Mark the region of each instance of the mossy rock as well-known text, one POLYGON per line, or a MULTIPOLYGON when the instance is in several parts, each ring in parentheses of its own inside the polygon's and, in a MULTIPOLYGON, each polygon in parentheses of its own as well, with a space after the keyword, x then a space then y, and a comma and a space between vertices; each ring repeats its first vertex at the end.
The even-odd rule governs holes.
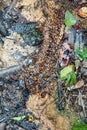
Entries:
POLYGON ((26 33, 22 34, 22 35, 24 42, 31 46, 35 46, 40 44, 43 40, 43 36, 42 32, 38 29, 36 28, 31 29, 28 33, 26 33))
POLYGON ((21 35, 24 41, 27 45, 34 46, 39 45, 43 39, 43 35, 41 31, 37 28, 38 24, 39 23, 34 22, 31 22, 27 23, 18 23, 11 28, 12 30, 12 31, 16 32, 21 35))

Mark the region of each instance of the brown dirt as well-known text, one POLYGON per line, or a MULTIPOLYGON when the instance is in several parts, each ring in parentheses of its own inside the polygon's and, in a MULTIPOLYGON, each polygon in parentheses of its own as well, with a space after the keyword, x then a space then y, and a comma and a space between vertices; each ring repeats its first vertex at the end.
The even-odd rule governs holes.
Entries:
POLYGON ((70 123, 69 119, 65 116, 59 115, 61 114, 57 112, 56 105, 54 102, 54 98, 52 96, 53 93, 52 93, 57 87, 56 67, 56 63, 58 56, 58 52, 59 44, 63 35, 64 27, 63 21, 64 17, 64 12, 62 9, 61 5, 56 4, 55 1, 57 0, 42 0, 42 2, 39 7, 35 11, 34 4, 37 0, 31 0, 33 1, 27 0, 23 0, 23 3, 21 4, 25 5, 24 10, 23 8, 22 13, 26 18, 27 20, 32 21, 39 21, 41 25, 41 27, 40 27, 43 32, 44 36, 44 40, 40 47, 38 48, 39 50, 38 52, 32 55, 33 60, 33 64, 28 67, 30 68, 24 68, 24 70, 22 70, 21 75, 23 76, 25 83, 25 85, 28 89, 31 95, 28 100, 26 104, 27 109, 28 109, 33 112, 36 116, 39 116, 41 120, 40 121, 36 121, 35 119, 36 124, 40 124, 41 126, 41 130, 48 130, 49 127, 52 130, 70 130, 70 123), (31 4, 31 8, 27 7, 31 4), (46 94, 41 94, 44 92, 46 92, 46 94))
POLYGON ((48 130, 49 127, 51 130, 69 130, 70 128, 70 124, 69 119, 65 116, 59 115, 57 112, 56 105, 53 101, 54 99, 46 94, 45 98, 42 98, 40 95, 36 94, 38 95, 34 95, 30 96, 29 100, 28 100, 26 105, 28 109, 32 111, 36 115, 39 117, 40 117, 40 122, 36 122, 43 127, 40 129, 43 130, 48 130))
POLYGON ((29 73, 32 77, 33 75, 33 79, 31 78, 30 82, 30 86, 28 83, 28 86, 29 92, 31 88, 32 89, 33 86, 37 88, 37 87, 42 86, 42 88, 49 88, 50 86, 50 91, 51 89, 51 85, 53 89, 53 84, 57 83, 56 82, 55 78, 53 78, 56 72, 56 61, 58 57, 58 46, 61 39, 63 35, 64 25, 62 19, 64 15, 63 12, 60 11, 60 7, 58 7, 56 6, 54 1, 52 0, 49 1, 43 0, 42 1, 44 5, 42 8, 43 13, 45 10, 46 20, 43 26, 42 27, 43 32, 44 36, 44 40, 39 49, 39 52, 33 55, 32 57, 34 62, 32 66, 29 67, 29 73), (48 80, 49 80, 50 84, 47 85, 45 85, 42 83, 48 80), (47 86, 49 85, 49 87, 47 86))
POLYGON ((35 94, 28 98, 29 99, 26 106, 27 106, 27 108, 32 110, 37 115, 41 118, 41 122, 42 126, 41 130, 46 130, 49 128, 52 130, 69 130, 70 126, 70 123, 68 119, 64 116, 58 115, 56 108, 56 104, 55 103, 51 103, 54 99, 47 94, 45 98, 41 98, 40 94, 40 90, 46 91, 52 94, 52 91, 57 87, 55 75, 56 73, 56 61, 58 57, 58 46, 63 35, 64 25, 62 19, 64 15, 63 12, 60 11, 60 6, 56 5, 54 0, 46 1, 48 0, 42 0, 44 4, 43 8, 42 6, 42 11, 43 11, 46 18, 46 20, 43 26, 42 27, 44 36, 44 40, 40 48, 40 49, 39 53, 34 55, 33 57, 34 61, 33 68, 31 65, 29 68, 29 73, 31 77, 30 84, 27 84, 27 86, 30 92, 35 94), (44 84, 44 82, 49 82, 48 84, 44 84), (48 104, 50 105, 47 105, 48 104))

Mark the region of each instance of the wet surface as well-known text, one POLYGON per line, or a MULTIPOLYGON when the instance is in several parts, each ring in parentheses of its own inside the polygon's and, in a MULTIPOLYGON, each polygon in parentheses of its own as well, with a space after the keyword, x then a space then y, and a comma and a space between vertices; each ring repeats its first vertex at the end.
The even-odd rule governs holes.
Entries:
MULTIPOLYGON (((58 113, 57 114, 58 109, 58 105, 62 102, 63 104, 64 110, 67 111, 66 109, 70 109, 72 111, 70 112, 74 111, 78 114, 81 113, 82 109, 83 109, 80 102, 78 106, 78 95, 82 96, 83 100, 84 98, 85 109, 87 113, 87 100, 86 102, 87 96, 87 92, 86 88, 87 84, 86 76, 82 75, 82 77, 81 77, 84 81, 84 86, 76 90, 68 90, 64 85, 64 81, 62 84, 63 88, 62 86, 63 98, 62 96, 59 102, 58 97, 55 98, 54 94, 56 90, 58 77, 57 72, 58 69, 56 64, 57 64, 59 49, 61 42, 62 36, 63 38, 64 28, 65 28, 63 19, 64 17, 64 11, 61 11, 61 9, 64 9, 62 5, 61 7, 52 0, 48 2, 47 0, 43 0, 42 3, 38 0, 38 1, 34 0, 34 4, 33 1, 27 5, 27 0, 24 0, 22 4, 24 5, 24 7, 21 11, 22 14, 25 18, 25 20, 22 16, 23 24, 22 22, 21 24, 23 28, 20 28, 19 22, 18 25, 16 20, 14 24, 12 30, 16 31, 6 38, 2 37, 4 41, 4 47, 3 49, 1 44, 0 59, 0 67, 2 71, 4 69, 2 68, 7 68, 10 66, 17 65, 29 56, 32 60, 31 64, 23 65, 19 71, 17 72, 10 73, 6 75, 0 76, 0 123, 5 122, 6 122, 6 130, 47 130, 51 129, 52 130, 66 130, 70 129, 70 123, 68 119, 70 119, 70 116, 68 112, 67 117, 59 116, 60 112, 58 113), (25 35, 22 33, 24 33, 30 30, 31 26, 29 24, 29 28, 26 27, 26 18, 31 21, 35 21, 35 23, 33 23, 34 27, 35 27, 37 21, 39 20, 44 21, 42 17, 43 16, 41 12, 41 17, 35 17, 37 13, 37 8, 34 7, 39 4, 38 8, 43 10, 45 17, 45 23, 41 26, 41 30, 43 30, 44 39, 42 37, 38 40, 43 40, 42 44, 41 45, 34 48, 34 47, 27 45, 26 46, 27 40, 31 40, 32 42, 32 39, 27 39, 28 35, 27 36, 25 40, 25 35), (14 121, 10 118, 14 117, 21 116, 26 115, 28 116, 24 119, 20 121, 14 121), (31 117, 30 119, 28 114, 27 113, 34 117, 34 121, 31 117), (21 36, 20 34, 22 34, 22 37, 21 36), (31 4, 31 9, 30 7, 31 4), (43 5, 45 6, 40 6, 43 5), (30 9, 30 14, 29 12, 30 9), (33 10, 34 12, 31 11, 33 10), (30 16, 32 15, 33 17, 30 16), (9 54, 8 56, 6 55, 9 54), (29 120, 31 119, 32 121, 29 120), (36 10, 36 14, 35 13, 36 10)), ((64 53, 67 56, 70 52, 70 47, 69 50, 64 53)), ((34 38, 36 38, 36 36, 41 32, 37 32, 34 38)), ((84 118, 83 113, 82 115, 81 119, 82 118, 84 118)), ((20 21, 20 17, 19 19, 14 19, 20 21)), ((87 68, 87 67, 84 63, 85 68, 87 68)), ((78 76, 78 81, 79 79, 79 74, 78 76)), ((85 36, 86 38, 86 34, 85 32, 85 36)), ((81 68, 78 69, 81 70, 81 68)), ((36 32, 35 28, 34 29, 36 32)))

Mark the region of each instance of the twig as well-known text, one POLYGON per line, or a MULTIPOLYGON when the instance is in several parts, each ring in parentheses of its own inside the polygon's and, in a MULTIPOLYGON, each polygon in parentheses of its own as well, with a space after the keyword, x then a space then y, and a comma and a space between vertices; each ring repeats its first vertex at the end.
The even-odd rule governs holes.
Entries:
POLYGON ((84 45, 83 39, 82 36, 83 36, 81 31, 79 35, 81 36, 79 36, 80 42, 80 50, 83 51, 84 45))
POLYGON ((17 0, 13 0, 10 6, 9 7, 8 12, 7 10, 7 14, 11 12, 12 8, 14 8, 15 4, 16 6, 17 0))
POLYGON ((76 31, 76 36, 74 46, 75 52, 77 48, 78 50, 79 48, 79 41, 80 43, 79 39, 80 41, 79 37, 79 33, 77 32, 76 31))
POLYGON ((58 106, 59 110, 63 110, 64 108, 62 104, 61 100, 63 97, 62 87, 62 83, 60 79, 60 67, 58 59, 57 60, 57 77, 58 75, 57 87, 58 97, 59 101, 58 106))
POLYGON ((32 59, 28 59, 30 58, 27 59, 22 63, 20 65, 16 65, 8 68, 6 69, 0 70, 0 77, 4 77, 3 76, 11 73, 16 72, 20 70, 22 70, 20 69, 24 66, 27 66, 32 63, 32 59))
MULTIPOLYGON (((81 90, 77 90, 79 91, 78 98, 78 105, 82 107, 82 111, 83 113, 84 119, 86 117, 86 113, 84 101, 82 97, 82 95, 80 91, 81 90)), ((79 115, 81 116, 83 115, 79 115)), ((82 118, 83 118, 82 116, 81 119, 82 118)))
POLYGON ((2 77, 4 75, 17 71, 21 69, 22 67, 22 65, 16 65, 14 66, 13 66, 3 70, 0 70, 0 77, 2 77))

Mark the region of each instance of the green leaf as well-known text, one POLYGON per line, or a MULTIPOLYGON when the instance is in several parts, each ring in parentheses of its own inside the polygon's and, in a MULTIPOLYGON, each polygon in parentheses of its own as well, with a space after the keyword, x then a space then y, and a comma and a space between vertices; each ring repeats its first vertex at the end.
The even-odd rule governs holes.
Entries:
POLYGON ((84 59, 87 60, 87 48, 85 48, 84 51, 84 59))
POLYGON ((81 59, 86 60, 87 60, 87 48, 86 48, 82 51, 81 52, 78 48, 76 51, 76 52, 81 59))
POLYGON ((76 24, 77 21, 73 14, 69 11, 67 10, 65 14, 65 20, 64 21, 66 26, 70 26, 69 27, 76 24))
POLYGON ((68 86, 71 82, 74 86, 76 83, 76 75, 74 71, 70 73, 69 73, 66 78, 66 82, 65 85, 68 86))
POLYGON ((65 85, 68 86, 70 83, 71 82, 71 78, 70 74, 68 74, 65 85))
POLYGON ((66 86, 68 86, 71 82, 74 86, 76 83, 76 75, 74 71, 74 65, 68 65, 67 67, 63 68, 60 72, 60 79, 62 80, 66 80, 65 83, 66 86))
POLYGON ((73 68, 75 66, 71 65, 67 65, 69 66, 63 68, 60 72, 60 77, 61 81, 62 79, 66 79, 68 74, 74 71, 73 68))
POLYGON ((74 86, 76 83, 76 76, 75 72, 72 72, 71 75, 71 81, 74 86))
POLYGON ((87 130, 87 124, 83 123, 82 121, 78 121, 74 123, 71 129, 72 130, 87 130))
POLYGON ((11 118, 12 120, 19 121, 24 119, 25 118, 26 118, 25 114, 24 116, 20 116, 11 118))
POLYGON ((84 57, 83 52, 77 49, 76 52, 80 58, 84 59, 84 57))

